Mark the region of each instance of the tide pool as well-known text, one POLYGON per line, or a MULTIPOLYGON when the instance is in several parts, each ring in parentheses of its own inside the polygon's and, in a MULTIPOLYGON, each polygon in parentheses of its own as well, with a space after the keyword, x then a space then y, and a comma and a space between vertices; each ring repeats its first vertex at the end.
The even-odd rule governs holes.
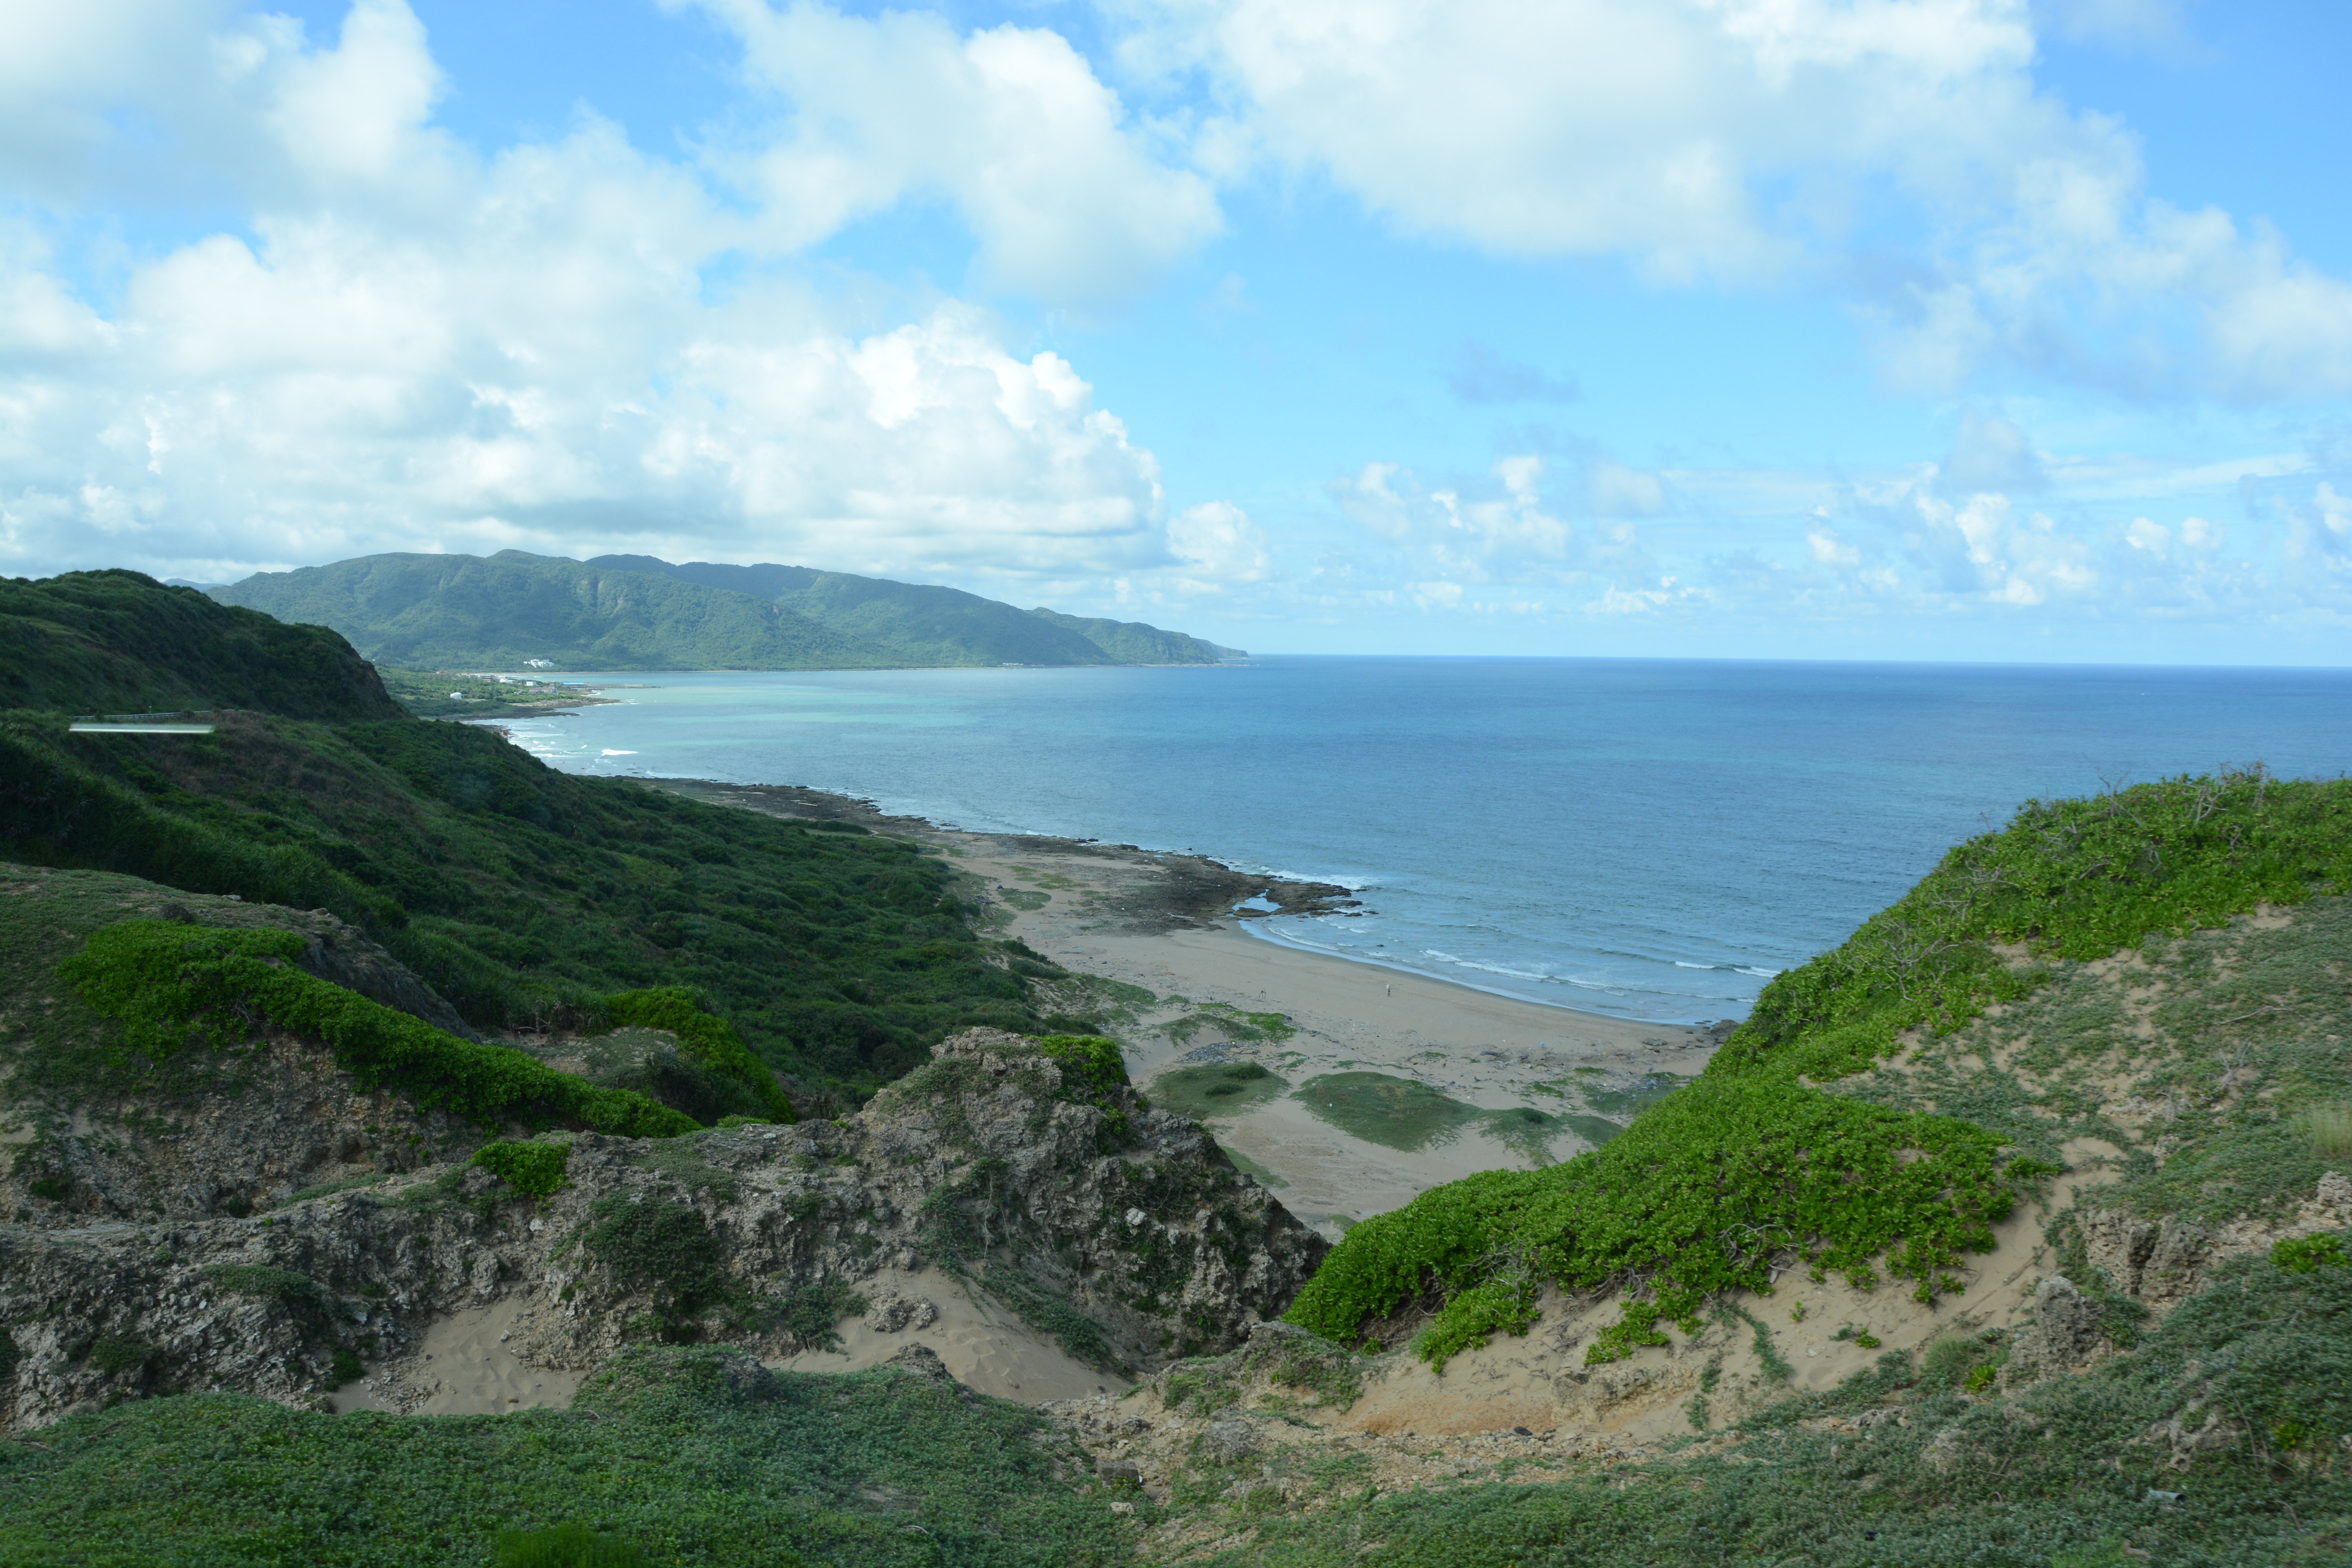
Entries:
POLYGON ((798 784, 871 799, 884 810, 971 829, 1051 834, 1199 852, 1249 869, 1357 888, 1368 914, 1252 922, 1266 937, 1540 1001, 1626 1016, 1680 1022, 1741 1015, 1768 977, 1832 945, 1914 883, 1952 843, 2004 820, 2021 801, 2259 760, 2282 775, 2336 776, 2352 767, 2352 672, 2327 670, 1847 665, 1648 660, 1264 658, 1213 668, 610 675, 611 705, 511 724, 515 740, 553 765, 575 772, 798 784))

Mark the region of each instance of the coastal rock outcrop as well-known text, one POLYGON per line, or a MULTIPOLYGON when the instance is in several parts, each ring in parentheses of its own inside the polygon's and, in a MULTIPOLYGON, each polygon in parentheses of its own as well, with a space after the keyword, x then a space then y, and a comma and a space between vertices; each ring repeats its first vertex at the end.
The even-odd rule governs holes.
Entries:
POLYGON ((528 1366, 583 1369, 634 1339, 722 1342, 776 1358, 819 1342, 831 1321, 870 1309, 902 1328, 921 1326, 929 1300, 862 1300, 856 1287, 882 1268, 942 1265, 1085 1361, 1136 1373, 1242 1342, 1251 1325, 1280 1312, 1327 1248, 1191 1122, 1142 1106, 1103 1045, 971 1031, 942 1043, 932 1061, 850 1118, 798 1126, 754 1123, 656 1141, 574 1133, 536 1140, 562 1184, 535 1196, 465 1156, 475 1140, 410 1116, 415 1131, 383 1136, 393 1108, 357 1092, 318 1051, 281 1039, 247 1062, 247 1089, 121 1149, 73 1148, 73 1182, 115 1218, 42 1205, 43 1224, 0 1224, 0 1424, 23 1431, 122 1396, 222 1388, 314 1404, 362 1369, 415 1356, 437 1319, 501 1302, 504 1346, 528 1366), (334 1154, 365 1152, 370 1163, 258 1214, 223 1216, 216 1193, 173 1197, 239 1136, 276 1149, 303 1125, 331 1147, 316 1171, 337 1172, 334 1154), (364 1149, 334 1145, 350 1128, 365 1131, 364 1149))

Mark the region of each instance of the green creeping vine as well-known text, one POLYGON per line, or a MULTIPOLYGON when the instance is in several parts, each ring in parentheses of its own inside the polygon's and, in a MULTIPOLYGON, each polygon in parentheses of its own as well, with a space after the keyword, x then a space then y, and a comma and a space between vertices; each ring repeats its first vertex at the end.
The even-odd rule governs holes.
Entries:
POLYGON ((1745 1075, 1762 1069, 1822 1082, 1870 1069, 1908 1028, 1953 1033, 1994 1003, 2023 996, 2042 977, 2010 967, 1991 944, 2018 942, 2038 956, 2083 962, 2103 958, 2155 932, 2218 926, 2260 904, 2301 904, 2318 891, 2352 889, 2352 780, 2281 782, 2257 766, 2207 777, 2175 779, 2084 799, 2027 803, 2006 829, 1961 843, 1905 898, 1873 918, 1839 948, 1775 979, 1706 1070, 1712 1075, 1745 1075))
POLYGON ((1736 1289, 1769 1294, 1773 1268, 1797 1258, 1871 1289, 1880 1268, 1912 1281, 1923 1301, 1957 1286, 1945 1271, 1965 1249, 1987 1250, 2023 1184, 2055 1172, 2042 1161, 2008 1158, 1999 1136, 1952 1117, 1900 1113, 1812 1087, 1874 1068, 1908 1030, 1948 1032, 2040 984, 2046 973, 2015 968, 1998 942, 2058 960, 2098 959, 2154 931, 2216 925, 2261 903, 2291 904, 2352 887, 2352 781, 2277 781, 2258 766, 2055 802, 2029 802, 2008 827, 1959 845, 1912 891, 1834 951, 1774 980, 1700 1079, 1642 1113, 1622 1137, 1563 1164, 1535 1173, 1491 1172, 1427 1192, 1402 1209, 1355 1225, 1291 1308, 1286 1320, 1345 1343, 1371 1321, 1434 1293, 1444 1304, 1415 1347, 1436 1366, 1500 1330, 1526 1332, 1543 1279, 1580 1293, 1623 1289, 1623 1313, 1589 1346, 1589 1364, 1618 1360, 1640 1345, 1665 1343, 1661 1321, 1695 1331, 1708 1298, 1736 1289))
POLYGON ((496 1142, 478 1150, 471 1162, 499 1177, 519 1194, 534 1198, 547 1196, 564 1185, 571 1148, 565 1142, 496 1142))
POLYGON ((133 919, 94 931, 83 951, 59 963, 59 972, 99 1011, 122 1023, 129 1044, 160 1061, 192 1045, 215 1049, 241 1043, 262 1020, 324 1042, 365 1088, 394 1087, 422 1109, 445 1109, 481 1124, 567 1122, 622 1136, 664 1137, 695 1130, 691 1118, 633 1091, 600 1089, 579 1077, 556 1071, 520 1051, 467 1041, 308 973, 292 963, 307 944, 300 934, 276 929, 230 930, 133 919))
POLYGON ((1113 1146, 1125 1143, 1129 1130, 1129 1117, 1121 1097, 1131 1086, 1118 1045, 1107 1037, 1087 1036, 1048 1035, 1035 1040, 1042 1053, 1057 1062, 1062 1073, 1062 1087, 1056 1098, 1078 1103, 1093 1105, 1106 1112, 1103 1138, 1113 1146))
POLYGON ((799 1113, 776 1083, 773 1073, 750 1050, 731 1024, 704 1009, 688 989, 665 987, 618 993, 605 998, 606 1014, 614 1026, 639 1026, 667 1030, 675 1035, 691 1056, 749 1087, 778 1122, 796 1123, 799 1113))
POLYGON ((1425 1192, 1405 1207, 1354 1226, 1294 1304, 1286 1320, 1339 1342, 1434 1285, 1450 1300, 1416 1347, 1436 1365, 1500 1330, 1526 1332, 1543 1279, 1573 1291, 1595 1292, 1624 1281, 1647 1289, 1588 1349, 1589 1364, 1621 1359, 1638 1345, 1665 1343, 1661 1320, 1696 1333, 1707 1298, 1734 1289, 1769 1293, 1773 1268, 1794 1255, 1869 1289, 1880 1256, 1888 1273, 1914 1280, 1922 1300, 1956 1287, 1945 1271, 1965 1249, 1990 1250, 1992 1226, 2010 1213, 2021 1162, 2003 1169, 1997 1138, 1955 1119, 1897 1112, 1789 1083, 1701 1080, 1661 1102, 1611 1143, 1541 1172, 1490 1172, 1425 1192))

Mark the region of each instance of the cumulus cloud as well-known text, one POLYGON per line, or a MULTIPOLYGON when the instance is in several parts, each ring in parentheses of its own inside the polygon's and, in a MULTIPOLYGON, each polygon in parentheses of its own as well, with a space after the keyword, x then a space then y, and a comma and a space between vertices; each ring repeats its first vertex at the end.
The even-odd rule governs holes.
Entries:
POLYGON ((2048 477, 2041 456, 2032 447, 2022 429, 2001 416, 1964 409, 1952 447, 1938 467, 1937 480, 1948 494, 1965 494, 1982 491, 2031 492, 2048 488, 2048 477))
POLYGON ((2203 392, 2247 401, 2335 396, 2352 390, 2352 288, 2294 258, 2281 236, 2212 208, 2189 213, 2150 196, 2135 139, 2117 121, 2057 102, 2033 80, 2038 26, 2099 41, 2151 43, 2178 35, 2177 9, 2158 0, 2075 0, 2039 11, 2023 0, 1102 0, 1127 26, 1121 62, 1139 82, 1213 81, 1222 112, 1203 123, 1195 146, 1233 178, 1262 164, 1326 176, 1399 229, 1517 257, 1622 256, 1659 280, 1812 279, 1846 291, 1891 382, 1908 388, 1948 392, 1985 370, 2014 367, 2146 393, 2203 392))
POLYGON ((761 0, 699 0, 706 11, 743 40, 745 74, 780 100, 782 131, 719 148, 720 164, 761 193, 768 223, 786 244, 803 244, 916 194, 950 200, 978 239, 983 268, 994 283, 1049 299, 1123 293, 1192 251, 1223 226, 1213 190, 1201 174, 1163 163, 1085 58, 1056 32, 1004 26, 961 36, 940 16, 894 11, 868 20, 806 3, 776 11, 761 0))
MULTIPOLYGON (((56 185, 59 202, 122 200, 121 123, 161 125, 163 163, 206 168, 253 203, 245 227, 166 247, 129 270, 102 309, 75 289, 36 224, 0 228, 0 550, 17 571, 108 559, 199 579, 386 549, 631 550, 791 560, 900 575, 1097 582, 1114 573, 1265 575, 1265 539, 1237 509, 1196 508, 1171 520, 1158 463, 1062 356, 1014 349, 988 313, 946 300, 894 326, 848 328, 788 270, 756 271, 720 293, 705 285, 715 262, 812 238, 857 208, 745 210, 694 166, 648 156, 591 115, 562 137, 478 156, 431 124, 443 80, 415 16, 397 0, 360 0, 325 46, 285 20, 116 2, 111 8, 33 8, 8 22, 25 51, 0 48, 0 75, 37 91, 0 99, 0 157, 79 148, 79 186, 56 185), (176 79, 142 51, 146 24, 183 53, 176 79), (97 29, 124 27, 120 56, 91 44, 97 29)), ((1214 222, 1194 183, 1149 162, 1076 56, 1052 36, 1004 29, 961 39, 940 23, 732 7, 755 70, 782 39, 843 63, 842 79, 874 89, 895 68, 900 106, 945 72, 921 137, 957 145, 959 116, 998 138, 1001 158, 964 140, 974 224, 999 268, 1035 287, 1097 287, 1170 257, 1214 222), (1079 182, 1057 222, 1020 238, 1024 207, 1064 177, 1079 182)), ((792 143, 760 165, 773 179, 814 189, 854 152, 900 183, 918 177, 835 125, 838 148, 792 143)))
POLYGON ((1526 596, 1554 589, 1570 591, 1567 602, 1613 615, 1652 607, 1691 594, 1658 568, 1633 523, 1610 509, 1609 498, 1627 487, 1646 495, 1663 495, 1655 477, 1596 459, 1556 472, 1547 457, 1530 454, 1505 458, 1475 479, 1433 487, 1403 465, 1376 461, 1329 483, 1326 491, 1344 515, 1378 542, 1382 559, 1363 567, 1339 558, 1322 563, 1317 575, 1334 586, 1346 583, 1365 604, 1381 602, 1357 584, 1405 583, 1410 601, 1421 608, 1538 611, 1548 606, 1526 596), (1572 498, 1565 509, 1546 499, 1548 486, 1572 498), (1573 508, 1578 521, 1559 514, 1573 508))

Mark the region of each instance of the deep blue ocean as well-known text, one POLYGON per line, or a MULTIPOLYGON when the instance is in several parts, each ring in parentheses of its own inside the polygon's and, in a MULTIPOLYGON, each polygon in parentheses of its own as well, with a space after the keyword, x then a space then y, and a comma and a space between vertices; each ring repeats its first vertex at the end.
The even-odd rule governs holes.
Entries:
POLYGON ((1297 657, 1255 658, 1222 667, 610 676, 619 704, 514 724, 515 740, 564 770, 812 785, 955 826, 1061 835, 1202 853, 1246 868, 1351 886, 1371 911, 1360 918, 1271 919, 1256 928, 1276 939, 1550 1003, 1664 1022, 1741 1016, 1768 977, 1829 947, 1916 882, 1955 841, 2004 821, 2021 802, 2261 759, 2282 776, 2336 776, 2352 769, 2352 671, 1621 660, 1297 657))

